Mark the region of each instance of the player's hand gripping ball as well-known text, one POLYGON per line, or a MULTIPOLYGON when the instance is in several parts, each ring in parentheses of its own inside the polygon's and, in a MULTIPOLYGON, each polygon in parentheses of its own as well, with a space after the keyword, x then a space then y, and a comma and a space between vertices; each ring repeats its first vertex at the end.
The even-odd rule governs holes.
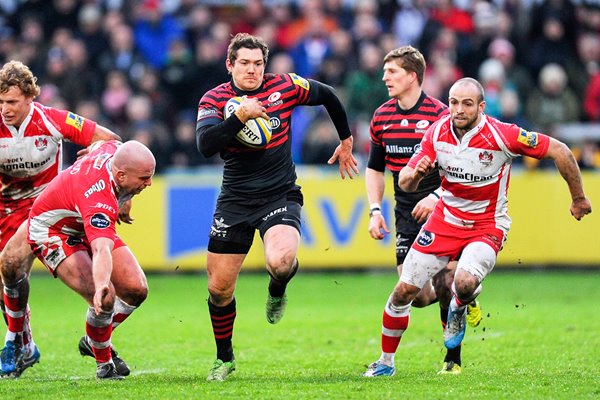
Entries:
MULTIPOLYGON (((258 118, 248 120, 243 128, 236 135, 236 139, 245 145, 254 148, 260 148, 265 146, 270 142, 272 131, 269 120, 260 117, 258 118)), ((234 97, 227 101, 225 108, 225 118, 227 118, 239 108, 241 100, 241 97, 234 97)))

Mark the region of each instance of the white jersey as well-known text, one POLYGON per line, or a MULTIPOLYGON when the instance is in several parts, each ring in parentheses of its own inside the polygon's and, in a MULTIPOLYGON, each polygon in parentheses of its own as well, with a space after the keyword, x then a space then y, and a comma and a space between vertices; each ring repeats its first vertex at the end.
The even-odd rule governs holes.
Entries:
POLYGON ((0 122, 0 205, 5 208, 15 207, 11 203, 18 200, 35 198, 58 173, 62 167, 61 151, 63 138, 83 146, 90 145, 97 123, 85 119, 73 113, 44 106, 39 103, 33 102, 26 118, 18 129, 0 122))
POLYGON ((444 230, 448 225, 469 230, 484 227, 494 227, 508 233, 511 221, 507 213, 508 207, 507 193, 509 182, 512 159, 520 155, 525 155, 539 159, 546 155, 551 140, 548 136, 534 132, 529 132, 515 125, 505 123, 484 115, 478 125, 458 140, 452 128, 450 116, 443 117, 426 132, 421 144, 421 151, 412 157, 408 166, 414 168, 419 159, 427 155, 431 160, 436 162, 442 179, 443 194, 427 224, 428 228, 444 230))

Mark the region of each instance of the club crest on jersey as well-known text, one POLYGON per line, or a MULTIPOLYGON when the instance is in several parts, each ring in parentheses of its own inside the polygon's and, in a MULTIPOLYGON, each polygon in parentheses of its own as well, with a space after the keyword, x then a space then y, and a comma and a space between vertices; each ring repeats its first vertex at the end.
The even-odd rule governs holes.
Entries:
POLYGON ((66 123, 71 126, 75 127, 78 131, 82 131, 83 123, 84 119, 80 116, 71 112, 68 112, 66 119, 66 123))
POLYGON ((435 238, 435 234, 431 232, 424 230, 422 230, 417 238, 417 242, 420 246, 425 247, 426 247, 432 244, 435 238))
POLYGON ((479 160, 482 164, 486 165, 490 165, 493 160, 493 154, 487 151, 484 151, 479 154, 479 160))
POLYGON ((270 94, 268 98, 269 103, 273 103, 280 99, 281 95, 281 93, 279 92, 275 92, 271 94, 270 94))
POLYGON ((90 221, 90 225, 96 228, 100 229, 104 229, 110 226, 110 220, 105 214, 101 213, 96 213, 91 217, 90 221))
POLYGON ((304 78, 301 77, 294 73, 289 73, 289 75, 292 79, 292 82, 296 85, 301 87, 306 90, 310 90, 310 85, 308 81, 304 78))
POLYGON ((39 137, 35 139, 35 144, 36 148, 40 151, 42 151, 46 149, 48 145, 48 141, 47 138, 43 137, 39 137))
POLYGON ((537 146, 538 142, 538 134, 535 132, 530 132, 523 129, 521 129, 519 133, 518 140, 521 144, 522 143, 531 148, 535 148, 537 146))

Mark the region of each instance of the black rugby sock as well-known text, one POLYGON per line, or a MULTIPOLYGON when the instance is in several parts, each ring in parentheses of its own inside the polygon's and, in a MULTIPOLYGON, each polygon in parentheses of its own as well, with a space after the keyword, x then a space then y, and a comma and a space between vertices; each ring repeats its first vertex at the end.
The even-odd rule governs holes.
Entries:
POLYGON ((273 297, 283 297, 288 283, 295 275, 298 269, 300 263, 296 259, 296 263, 292 271, 288 277, 284 281, 275 279, 271 274, 268 290, 269 294, 273 297))
POLYGON ((208 305, 217 351, 217 358, 224 362, 230 362, 234 359, 232 344, 232 339, 235 317, 236 319, 236 303, 235 298, 228 305, 221 307, 215 305, 208 299, 208 305))

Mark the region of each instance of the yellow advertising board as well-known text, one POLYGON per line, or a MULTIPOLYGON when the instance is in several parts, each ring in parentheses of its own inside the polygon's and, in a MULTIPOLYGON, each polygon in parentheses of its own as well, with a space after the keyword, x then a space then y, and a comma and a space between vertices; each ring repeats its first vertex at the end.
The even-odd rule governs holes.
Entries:
MULTIPOLYGON (((156 177, 152 186, 135 198, 132 214, 136 221, 131 225, 120 225, 118 231, 134 252, 146 270, 197 270, 206 268, 206 249, 214 205, 219 191, 221 174, 217 170, 194 175, 156 177)), ((569 213, 570 199, 566 184, 556 171, 543 172, 513 172, 509 192, 509 210, 513 223, 506 246, 499 256, 499 266, 506 265, 526 267, 553 264, 588 265, 600 264, 600 210, 577 222, 569 213)), ((303 217, 302 240, 298 255, 303 268, 336 268, 395 267, 394 234, 381 241, 372 240, 368 234, 368 207, 363 177, 343 180, 330 169, 302 168, 298 173, 305 198, 303 217)), ((584 176, 585 188, 593 204, 600 208, 600 175, 589 173, 584 176)), ((262 268, 264 264, 262 243, 257 235, 252 249, 245 261, 244 268, 262 268)), ((390 228, 394 228, 393 215, 392 181, 389 175, 382 209, 390 228)))

